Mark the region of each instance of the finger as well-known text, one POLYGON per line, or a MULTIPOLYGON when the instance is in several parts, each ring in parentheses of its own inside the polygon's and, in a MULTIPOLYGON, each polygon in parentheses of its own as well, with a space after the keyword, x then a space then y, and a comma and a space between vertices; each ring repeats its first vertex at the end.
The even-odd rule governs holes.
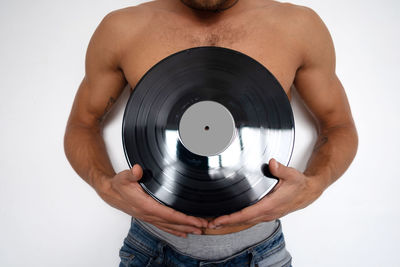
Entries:
POLYGON ((162 225, 165 227, 169 228, 183 232, 197 234, 202 234, 201 228, 191 225, 178 224, 172 223, 169 221, 153 215, 146 215, 141 218, 141 219, 155 225, 157 224, 162 225))
POLYGON ((249 221, 247 222, 250 224, 255 224, 253 225, 263 222, 269 222, 279 218, 281 217, 276 214, 267 214, 269 215, 262 216, 249 221))
POLYGON ((129 171, 129 169, 122 171, 115 176, 114 181, 115 182, 122 185, 127 185, 138 182, 141 179, 143 175, 143 171, 139 164, 135 164, 129 171))
POLYGON ((132 168, 130 170, 132 175, 128 176, 129 177, 131 182, 136 182, 141 179, 141 178, 143 175, 143 170, 139 164, 134 164, 132 168))
POLYGON ((155 223, 155 226, 164 231, 177 236, 186 238, 187 236, 187 234, 183 232, 178 231, 167 228, 157 224, 157 226, 155 223))
POLYGON ((282 164, 273 158, 269 160, 269 169, 271 173, 272 174, 277 177, 281 179, 290 178, 293 173, 293 169, 282 164))
POLYGON ((185 233, 197 234, 198 235, 202 234, 202 231, 198 228, 191 226, 183 225, 179 225, 167 223, 159 222, 158 225, 160 225, 166 228, 177 231, 185 233))
POLYGON ((199 228, 199 227, 191 225, 179 224, 172 223, 169 221, 161 218, 157 216, 150 215, 146 215, 142 217, 142 219, 149 222, 153 224, 160 224, 165 226, 166 227, 172 226, 170 227, 173 229, 175 229, 183 232, 197 234, 202 234, 202 230, 200 229, 206 228, 206 226, 204 227, 199 228))
POLYGON ((154 200, 155 203, 151 205, 148 211, 149 214, 155 215, 161 218, 170 223, 182 225, 191 225, 200 228, 205 227, 203 228, 207 227, 208 223, 204 218, 202 218, 191 216, 185 214, 168 207, 163 205, 159 203, 154 200))
POLYGON ((260 210, 260 205, 255 204, 251 206, 243 209, 237 212, 227 215, 225 215, 218 217, 212 221, 208 224, 208 228, 210 228, 214 229, 221 226, 226 225, 238 225, 247 224, 249 220, 251 220, 259 216, 260 210))

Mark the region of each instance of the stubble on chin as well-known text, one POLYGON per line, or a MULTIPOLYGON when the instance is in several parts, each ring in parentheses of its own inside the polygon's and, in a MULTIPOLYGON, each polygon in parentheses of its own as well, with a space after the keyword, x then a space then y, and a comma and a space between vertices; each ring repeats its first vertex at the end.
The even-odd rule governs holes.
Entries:
POLYGON ((228 0, 179 0, 181 1, 185 4, 191 7, 197 9, 213 11, 211 10, 217 10, 224 6, 225 3, 230 1, 228 0))

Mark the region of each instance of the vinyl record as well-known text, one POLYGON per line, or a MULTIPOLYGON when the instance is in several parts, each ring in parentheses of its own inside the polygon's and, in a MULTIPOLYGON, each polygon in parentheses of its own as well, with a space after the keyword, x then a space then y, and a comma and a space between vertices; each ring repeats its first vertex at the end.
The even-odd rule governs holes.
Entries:
POLYGON ((217 216, 234 212, 255 203, 268 193, 277 184, 277 179, 272 177, 268 170, 268 161, 273 157, 287 166, 291 157, 294 143, 294 122, 292 110, 286 94, 277 80, 263 65, 243 53, 226 48, 213 46, 201 46, 180 51, 165 58, 153 66, 140 80, 130 95, 123 117, 122 136, 125 155, 130 168, 137 163, 143 168, 144 172, 139 182, 143 189, 155 199, 163 204, 190 215, 204 217, 217 216))

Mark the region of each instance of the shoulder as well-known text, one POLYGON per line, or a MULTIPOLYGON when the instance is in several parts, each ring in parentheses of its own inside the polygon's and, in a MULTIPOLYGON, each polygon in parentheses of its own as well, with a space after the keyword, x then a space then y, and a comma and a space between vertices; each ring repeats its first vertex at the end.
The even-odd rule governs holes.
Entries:
POLYGON ((287 3, 282 3, 274 1, 269 12, 274 26, 284 39, 290 41, 293 48, 300 54, 303 59, 303 63, 311 59, 322 58, 326 59, 328 57, 332 60, 334 56, 334 51, 333 42, 329 30, 317 12, 309 7, 287 3))
POLYGON ((297 33, 296 36, 300 38, 300 40, 304 42, 317 41, 330 41, 330 35, 327 26, 317 12, 312 9, 312 8, 304 6, 289 4, 282 4, 282 14, 286 15, 288 28, 292 31, 292 34, 297 33))
POLYGON ((330 34, 325 24, 319 15, 312 8, 300 5, 275 1, 264 0, 260 0, 257 6, 259 23, 260 23, 280 34, 280 37, 289 40, 296 45, 306 44, 313 40, 326 41, 330 39, 330 34))
POLYGON ((308 32, 312 32, 325 29, 325 25, 320 16, 312 8, 300 5, 275 1, 264 1, 263 9, 266 15, 270 17, 276 25, 279 25, 289 31, 295 31, 304 34, 308 32))
POLYGON ((149 7, 149 5, 141 4, 140 5, 123 8, 111 11, 104 16, 103 17, 98 24, 93 34, 89 43, 89 49, 96 50, 104 54, 108 54, 114 57, 120 57, 124 49, 131 40, 139 36, 144 31, 146 27, 151 21, 154 15, 153 8, 149 7))
POLYGON ((298 19, 305 21, 312 19, 315 19, 319 17, 317 13, 311 8, 306 6, 298 5, 290 3, 286 3, 276 2, 275 4, 277 8, 278 11, 282 14, 287 16, 291 18, 298 19))
POLYGON ((104 30, 109 31, 109 33, 114 34, 122 33, 127 30, 131 31, 137 29, 139 29, 151 20, 154 13, 154 9, 149 6, 150 5, 140 4, 140 5, 123 8, 111 11, 104 16, 100 22, 98 27, 104 30))

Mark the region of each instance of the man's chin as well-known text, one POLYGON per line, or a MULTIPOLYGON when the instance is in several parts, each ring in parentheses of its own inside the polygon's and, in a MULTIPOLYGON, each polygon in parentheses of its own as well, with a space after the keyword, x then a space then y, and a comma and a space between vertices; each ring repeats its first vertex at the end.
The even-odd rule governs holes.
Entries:
POLYGON ((224 7, 225 3, 230 1, 228 0, 181 0, 184 4, 190 7, 198 10, 209 11, 217 11, 224 7))

